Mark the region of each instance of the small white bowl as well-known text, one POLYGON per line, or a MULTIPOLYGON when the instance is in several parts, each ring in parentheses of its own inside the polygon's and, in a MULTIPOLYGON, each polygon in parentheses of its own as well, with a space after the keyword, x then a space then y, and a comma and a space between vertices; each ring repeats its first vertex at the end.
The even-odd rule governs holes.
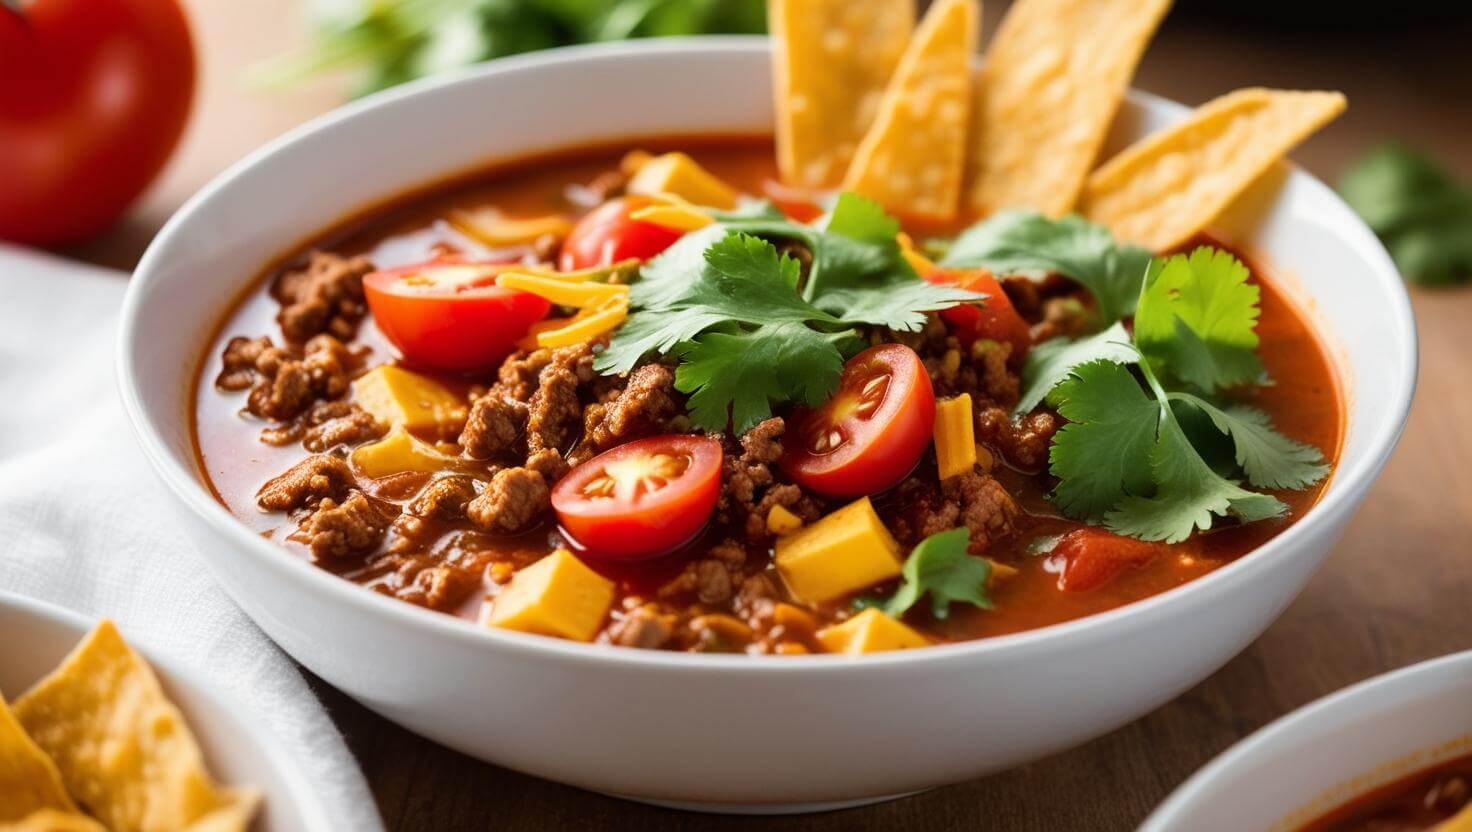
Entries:
MULTIPOLYGON (((1154 709, 1213 672, 1255 638, 1299 592, 1363 498, 1401 433, 1415 383, 1416 341, 1409 304, 1398 275, 1377 239, 1325 185, 1289 168, 1246 198, 1222 226, 1272 264, 1273 272, 1311 302, 1316 325, 1333 345, 1350 392, 1347 439, 1337 471, 1322 500, 1299 522, 1258 550, 1188 585, 1105 614, 1017 635, 875 656, 764 657, 678 654, 602 647, 490 629, 394 600, 346 582, 253 534, 212 497, 195 462, 189 433, 190 388, 213 326, 261 266, 336 220, 384 199, 478 165, 595 141, 688 133, 755 133, 772 128, 768 44, 762 38, 708 38, 572 48, 512 58, 393 90, 336 111, 278 140, 220 176, 178 212, 148 250, 129 287, 119 336, 122 396, 146 454, 175 496, 186 527, 225 588, 273 639, 312 671, 394 722, 473 756, 542 777, 639 799, 736 811, 796 811, 865 802, 983 775, 1082 743, 1154 709)), ((1116 122, 1112 147, 1181 118, 1184 107, 1134 92, 1116 122)))
MULTIPOLYGON (((202 747, 210 772, 224 784, 252 786, 262 791, 265 799, 253 828, 262 832, 327 832, 333 828, 326 810, 310 787, 310 781, 259 718, 207 680, 200 670, 187 668, 150 651, 146 645, 134 642, 124 628, 123 636, 153 667, 169 697, 180 707, 202 747)), ((11 700, 55 668, 97 623, 79 614, 56 606, 0 591, 0 633, 4 633, 5 647, 0 662, 0 690, 11 700)))
POLYGON ((1291 832, 1364 794, 1472 750, 1472 650, 1432 660, 1367 680, 1310 704, 1266 726, 1217 757, 1177 789, 1143 824, 1139 832, 1237 832, 1248 829, 1291 832))

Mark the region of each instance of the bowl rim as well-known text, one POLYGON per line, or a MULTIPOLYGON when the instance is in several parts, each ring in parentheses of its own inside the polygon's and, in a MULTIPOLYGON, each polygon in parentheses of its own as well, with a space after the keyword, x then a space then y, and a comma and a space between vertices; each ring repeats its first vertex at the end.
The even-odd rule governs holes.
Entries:
MULTIPOLYGON (((1472 666, 1472 649, 1431 659, 1373 676, 1319 698, 1281 716, 1245 737, 1218 755, 1183 782, 1141 824, 1138 832, 1167 832, 1178 827, 1180 816, 1205 796, 1216 780, 1251 762, 1258 755, 1269 752, 1298 730, 1355 705, 1378 702, 1377 712, 1401 702, 1413 691, 1416 682, 1424 679, 1463 674, 1472 666)), ((1306 804, 1314 795, 1305 795, 1306 804)), ((1415 773, 1413 769, 1402 773, 1408 775, 1415 773)), ((1287 742, 1288 748, 1298 743, 1287 742)))
MULTIPOLYGON (((260 784, 241 784, 261 789, 265 803, 287 799, 288 811, 304 819, 309 830, 326 830, 331 828, 327 807, 321 801, 316 790, 306 787, 311 781, 274 731, 257 717, 257 711, 200 672, 152 647, 146 639, 139 640, 127 635, 127 644, 141 654, 164 684, 210 702, 230 714, 242 731, 251 737, 264 763, 274 771, 286 785, 285 793, 266 792, 260 784)), ((17 610, 25 617, 75 631, 78 644, 102 619, 53 603, 0 589, 0 608, 17 610)), ((199 736, 210 736, 210 728, 194 719, 189 722, 191 730, 199 736)), ((188 709, 171 696, 172 701, 183 710, 188 709)), ((264 812, 257 818, 256 823, 264 823, 264 812)), ((126 624, 119 622, 119 628, 126 630, 126 624)))
MULTIPOLYGON (((214 497, 197 472, 176 459, 158 426, 150 420, 137 385, 133 349, 141 334, 139 322, 154 276, 175 240, 187 235, 192 216, 238 180, 253 175, 255 167, 304 138, 413 96, 476 84, 486 77, 538 71, 571 63, 650 58, 683 64, 717 56, 770 54, 766 36, 698 36, 567 46, 496 60, 403 84, 329 111, 279 136, 218 174, 175 212, 150 244, 130 280, 120 315, 117 370, 121 398, 145 456, 173 494, 238 550, 247 550, 284 579, 304 581, 326 603, 345 604, 365 615, 377 615, 433 638, 455 640, 470 649, 492 649, 585 665, 658 668, 673 672, 715 669, 748 674, 836 673, 972 659, 1030 649, 1056 648, 1073 638, 1123 626, 1132 620, 1158 618, 1201 595, 1230 592, 1325 524, 1327 518, 1347 510, 1360 483, 1367 487, 1383 467, 1405 427, 1417 380, 1418 348, 1414 318, 1405 286, 1383 246, 1359 217, 1324 183, 1291 164, 1302 185, 1344 208, 1348 234, 1362 238, 1374 279, 1387 286, 1393 302, 1387 316, 1402 353, 1394 388, 1382 393, 1393 402, 1392 415, 1367 440, 1363 458, 1332 472, 1339 488, 1331 488, 1301 519, 1259 547, 1204 576, 1158 594, 1100 613, 1023 632, 909 650, 859 656, 835 655, 781 656, 691 653, 616 648, 491 628, 381 595, 322 570, 251 531, 214 497)), ((1153 94, 1131 89, 1127 98, 1136 105, 1178 116, 1188 111, 1184 106, 1153 94)), ((198 372, 194 361, 184 366, 198 372)))

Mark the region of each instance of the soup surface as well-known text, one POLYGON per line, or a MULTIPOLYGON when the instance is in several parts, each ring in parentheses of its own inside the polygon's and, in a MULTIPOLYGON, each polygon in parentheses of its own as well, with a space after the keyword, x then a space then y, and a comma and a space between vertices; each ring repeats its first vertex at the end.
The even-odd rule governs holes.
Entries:
MULTIPOLYGON (((1083 287, 1057 275, 998 275, 1006 306, 1025 322, 1021 344, 992 331, 967 340, 955 322, 931 313, 919 333, 865 328, 866 344, 894 344, 917 359, 934 398, 944 404, 964 395, 978 453, 964 472, 942 480, 929 438, 892 483, 863 491, 884 529, 812 545, 819 558, 889 536, 895 565, 829 592, 796 587, 806 579, 776 567, 773 554, 797 525, 807 532, 861 495, 808 487, 789 465, 798 425, 812 425, 813 413, 777 402, 773 416, 739 433, 695 430, 671 360, 652 355, 629 374, 603 374, 591 368, 608 336, 554 349, 520 348, 499 365, 466 371, 437 371, 403 359, 363 300, 364 275, 429 262, 567 266, 567 225, 625 191, 631 165, 623 146, 587 149, 503 166, 366 212, 277 261, 225 316, 198 373, 195 422, 199 462, 218 498, 247 526, 306 560, 376 592, 471 620, 617 645, 692 650, 798 653, 852 648, 832 629, 855 620, 871 598, 880 604, 910 578, 898 574, 903 554, 940 531, 964 527, 968 554, 982 563, 986 603, 919 603, 888 616, 921 643, 974 639, 1041 627, 1112 609, 1182 585, 1240 557, 1297 521, 1319 497, 1325 484, 1269 492, 1287 506, 1282 516, 1245 523, 1220 518, 1211 529, 1170 544, 1122 537, 1065 516, 1050 500, 1049 447, 1065 420, 1046 403, 1015 416, 1026 352, 1034 344, 1087 330, 1094 303, 1083 287), (693 539, 630 558, 618 540, 639 549, 642 531, 589 547, 552 508, 559 480, 597 455, 636 439, 694 433, 720 446, 719 495, 693 539), (507 618, 495 611, 517 575, 561 549, 604 580, 610 596, 570 622, 507 618), (443 407, 415 391, 423 419, 401 426, 356 384, 383 365, 403 366, 459 405, 443 407), (395 438, 411 452, 384 467, 360 451, 395 438), (548 232, 517 239, 504 220, 548 217, 548 232)), ((1227 399, 1261 408, 1281 434, 1317 449, 1331 466, 1340 450, 1343 418, 1339 387, 1319 339, 1272 277, 1254 269, 1249 282, 1260 290, 1259 355, 1272 384, 1230 392, 1227 399)), ((792 217, 808 220, 823 209, 774 186, 770 141, 732 137, 642 142, 644 151, 683 150, 708 172, 744 194, 770 197, 792 217)), ((695 455, 647 456, 631 489, 663 494, 690 477, 695 455)), ((868 379, 887 398, 904 377, 894 371, 868 379)), ((909 229, 917 236, 944 237, 958 228, 909 229)), ((665 507, 663 521, 699 511, 665 507)), ((787 247, 800 264, 812 252, 787 247)), ((680 499, 703 500, 694 485, 680 499)), ((626 481, 605 477, 610 490, 626 481)))
POLYGON ((1387 785, 1359 798, 1304 827, 1302 832, 1431 832, 1439 829, 1452 832, 1472 824, 1472 769, 1472 754, 1445 762, 1387 785))

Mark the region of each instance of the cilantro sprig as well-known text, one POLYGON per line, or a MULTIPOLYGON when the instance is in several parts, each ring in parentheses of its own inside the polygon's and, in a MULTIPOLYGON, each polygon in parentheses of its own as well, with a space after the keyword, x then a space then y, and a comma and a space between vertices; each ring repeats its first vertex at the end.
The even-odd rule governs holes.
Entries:
POLYGON ((986 559, 968 554, 969 531, 965 526, 928 536, 914 548, 902 567, 902 584, 887 601, 860 599, 856 604, 861 607, 876 606, 888 615, 898 618, 928 594, 932 613, 936 619, 947 619, 951 603, 968 603, 982 609, 991 609, 993 605, 986 592, 992 566, 986 559))
POLYGON ((1105 325, 1133 314, 1139 296, 1140 280, 1152 258, 1149 251, 1138 246, 1117 243, 1108 230, 1073 214, 1054 221, 1036 212, 1004 211, 968 228, 950 246, 939 262, 944 266, 963 268, 984 267, 998 274, 1034 273, 1058 273, 1075 280, 1094 296, 1105 325))
POLYGON ((1050 470, 1059 480, 1052 499, 1065 514, 1143 539, 1177 542, 1212 527, 1219 516, 1250 522, 1283 515, 1287 507, 1276 497, 1244 487, 1275 489, 1301 488, 1320 481, 1329 471, 1319 450, 1276 433, 1267 414, 1244 404, 1217 405, 1208 397, 1223 390, 1264 381, 1265 373, 1256 352, 1259 291, 1247 281, 1248 269, 1228 253, 1203 247, 1192 253, 1154 260, 1145 274, 1134 320, 1133 340, 1120 322, 1100 333, 1071 342, 1060 338, 1035 350, 1024 369, 1023 405, 1029 410, 1046 396, 1068 422, 1055 437, 1050 452, 1050 470), (1217 453, 1224 442, 1229 452, 1217 453))
POLYGON ((819 404, 836 389, 844 358, 863 346, 856 326, 867 325, 914 332, 924 325, 926 313, 983 297, 973 292, 921 280, 902 255, 896 239, 900 225, 870 201, 846 192, 838 197, 832 211, 813 225, 796 224, 759 202, 717 217, 717 222, 682 238, 643 268, 630 296, 635 310, 597 359, 594 367, 606 374, 628 372, 648 354, 676 357, 676 388, 690 395, 690 414, 694 425, 718 431, 730 424, 738 434, 771 415, 774 403, 819 404), (811 256, 805 273, 798 259, 780 253, 771 240, 798 243, 811 256))

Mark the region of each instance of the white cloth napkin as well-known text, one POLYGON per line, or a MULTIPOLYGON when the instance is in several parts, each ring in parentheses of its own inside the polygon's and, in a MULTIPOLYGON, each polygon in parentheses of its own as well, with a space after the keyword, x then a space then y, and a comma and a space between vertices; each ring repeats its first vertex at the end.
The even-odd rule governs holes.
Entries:
POLYGON ((122 408, 115 378, 115 335, 127 275, 0 245, 0 587, 99 617, 112 617, 139 641, 193 667, 209 668, 212 679, 251 707, 295 755, 341 829, 382 830, 363 777, 336 728, 294 665, 221 590, 174 524, 166 493, 139 450, 122 408))

